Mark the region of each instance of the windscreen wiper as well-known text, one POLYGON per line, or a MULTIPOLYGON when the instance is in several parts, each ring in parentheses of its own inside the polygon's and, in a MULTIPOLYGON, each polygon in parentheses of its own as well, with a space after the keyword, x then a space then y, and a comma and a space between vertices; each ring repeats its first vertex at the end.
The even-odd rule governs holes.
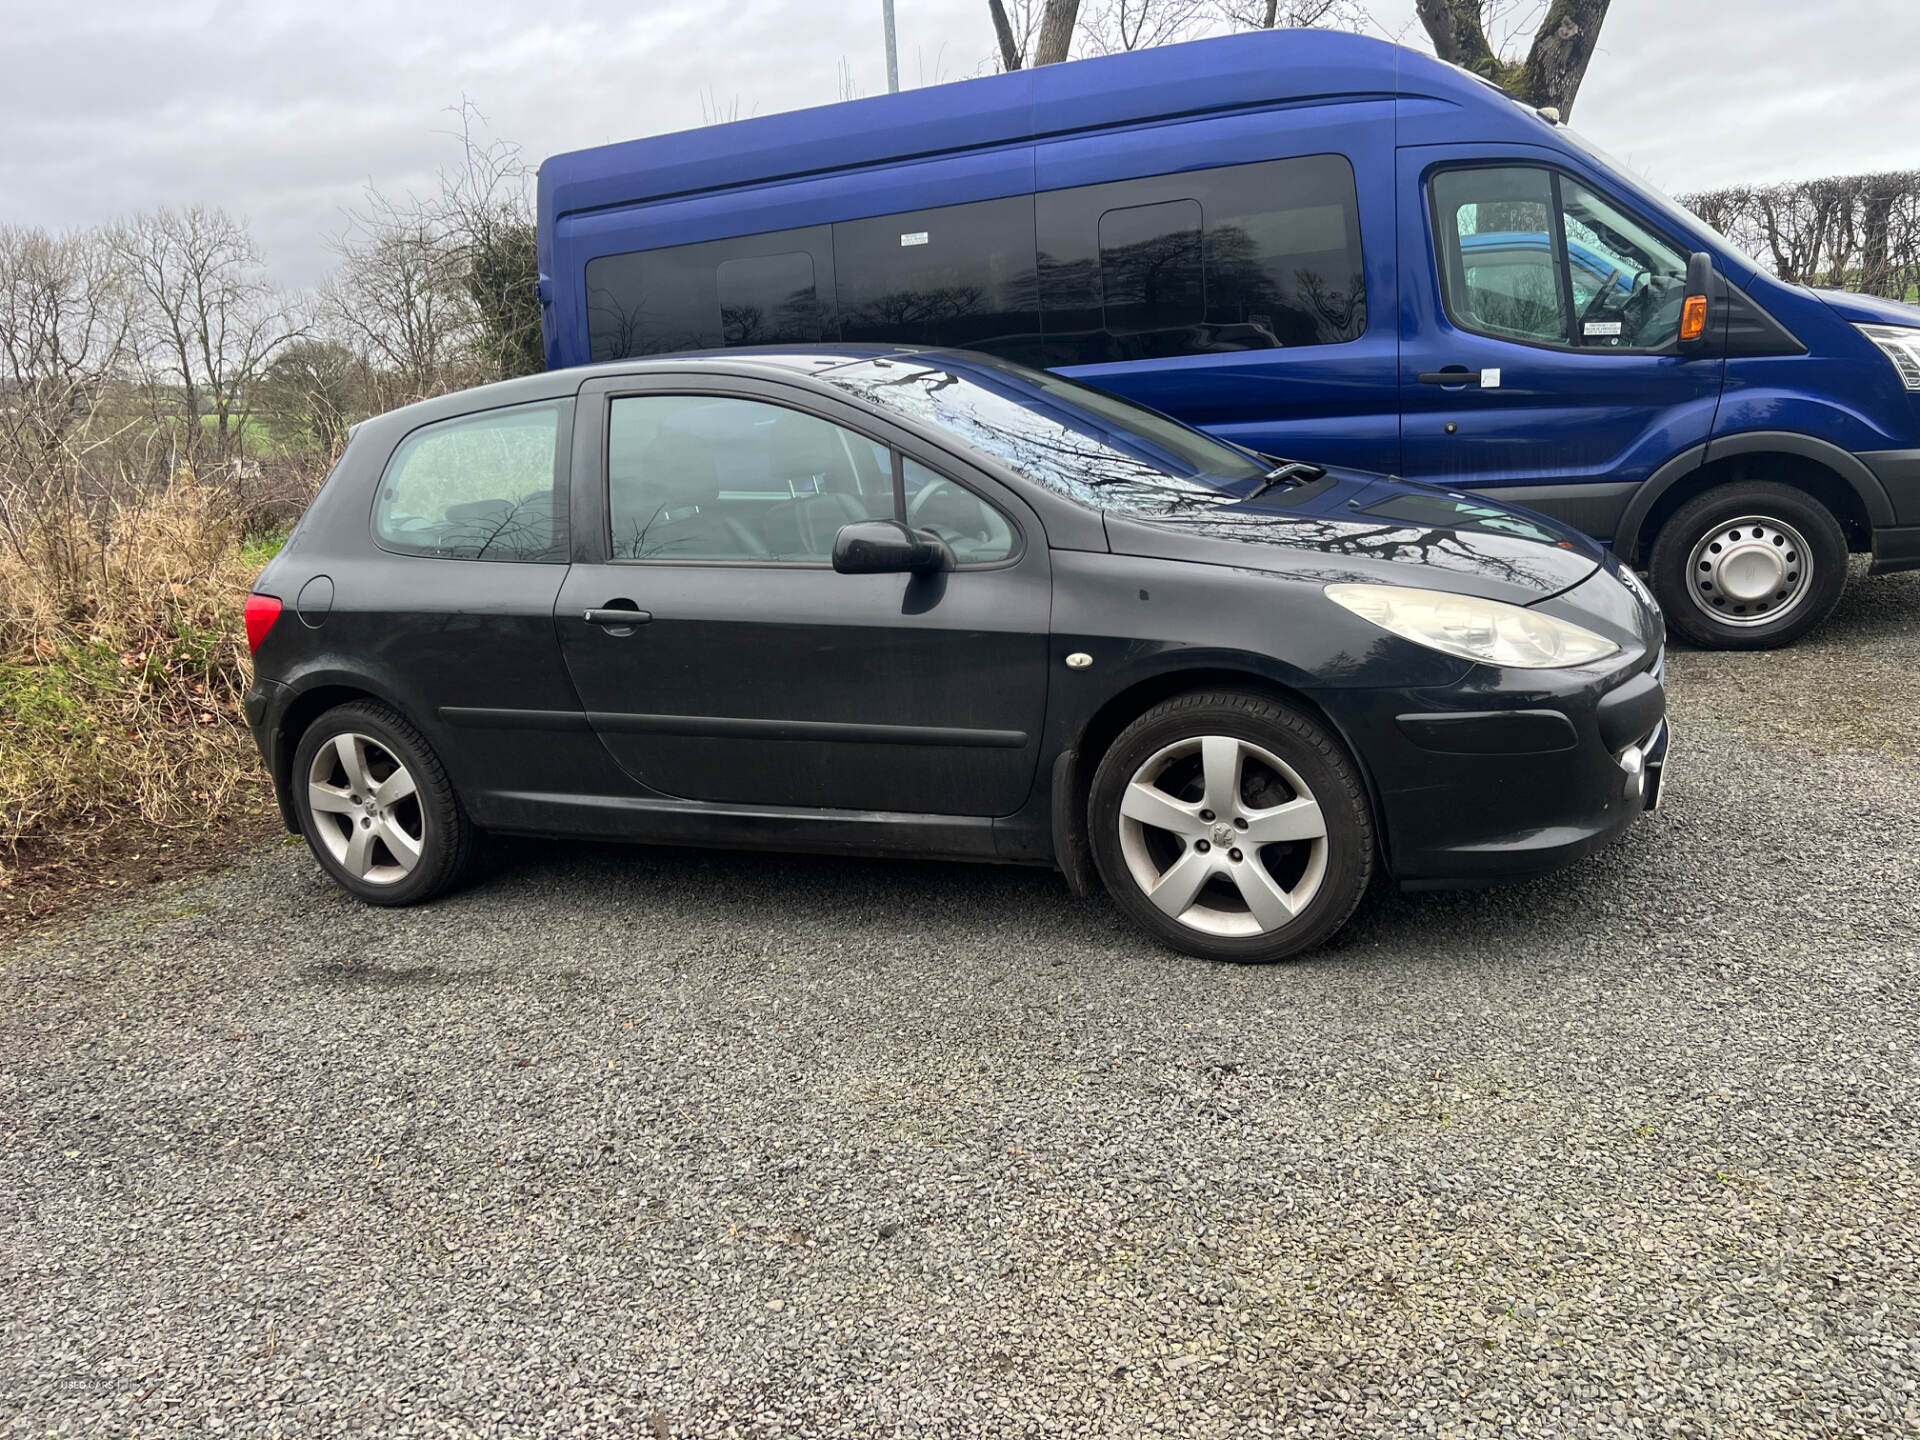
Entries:
POLYGON ((1283 461, 1267 473, 1253 490, 1243 497, 1243 501, 1251 501, 1278 487, 1305 484, 1322 477, 1327 473, 1324 467, 1301 461, 1283 461))

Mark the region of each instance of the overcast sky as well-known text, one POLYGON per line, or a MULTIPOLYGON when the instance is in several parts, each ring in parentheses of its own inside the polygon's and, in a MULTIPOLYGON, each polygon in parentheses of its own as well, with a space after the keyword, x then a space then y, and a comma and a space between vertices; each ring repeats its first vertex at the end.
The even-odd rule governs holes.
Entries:
MULTIPOLYGON (((286 284, 309 285, 325 272, 344 211, 369 183, 393 192, 427 188, 451 150, 448 109, 466 95, 527 157, 698 125, 712 113, 766 114, 885 89, 879 0, 413 0, 397 5, 360 0, 0 0, 0 223, 82 226, 158 205, 215 204, 248 218, 270 265, 286 284)), ((1616 0, 1574 116, 1576 128, 1671 191, 1853 171, 1920 167, 1920 0, 1616 0)), ((985 0, 897 0, 902 86, 962 79, 979 72, 994 48, 985 0)), ((1423 44, 1409 0, 1374 0, 1380 29, 1423 44)))

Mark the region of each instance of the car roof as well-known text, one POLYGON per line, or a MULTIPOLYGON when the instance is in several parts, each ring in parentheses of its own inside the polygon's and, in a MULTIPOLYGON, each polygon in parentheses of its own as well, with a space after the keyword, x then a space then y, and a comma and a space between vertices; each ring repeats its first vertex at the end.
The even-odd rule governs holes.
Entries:
POLYGON ((381 430, 410 430, 422 424, 511 405, 557 400, 574 395, 583 383, 600 378, 654 374, 708 373, 713 375, 782 380, 803 379, 861 361, 912 356, 933 360, 972 375, 990 372, 1004 381, 1020 384, 1020 375, 989 357, 932 347, 891 344, 820 343, 734 348, 652 355, 547 371, 486 384, 420 401, 374 416, 363 425, 381 430))

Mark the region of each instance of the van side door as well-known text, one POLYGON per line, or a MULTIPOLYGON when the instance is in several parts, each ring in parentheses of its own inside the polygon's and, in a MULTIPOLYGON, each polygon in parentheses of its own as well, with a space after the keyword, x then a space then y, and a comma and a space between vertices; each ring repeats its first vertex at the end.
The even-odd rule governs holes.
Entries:
POLYGON ((1533 147, 1446 146, 1402 147, 1397 157, 1403 331, 1400 357, 1401 473, 1413 479, 1482 491, 1543 512, 1609 539, 1635 488, 1665 462, 1710 438, 1725 367, 1720 357, 1685 358, 1675 352, 1689 252, 1634 209, 1629 197, 1609 193, 1562 157, 1533 147))

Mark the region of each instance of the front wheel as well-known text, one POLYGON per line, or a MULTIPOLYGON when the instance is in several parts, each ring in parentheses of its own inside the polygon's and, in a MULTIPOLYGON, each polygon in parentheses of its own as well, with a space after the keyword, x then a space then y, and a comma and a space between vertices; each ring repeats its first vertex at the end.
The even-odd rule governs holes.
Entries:
POLYGON ((1371 815, 1357 770, 1336 741, 1311 719, 1264 696, 1228 691, 1177 696, 1149 710, 1125 730, 1104 755, 1094 775, 1089 811, 1093 855, 1108 891, 1131 919, 1172 947, 1206 959, 1247 963, 1275 961, 1300 953, 1330 937, 1351 916, 1371 878, 1375 852, 1371 815))
POLYGON ((1826 507, 1804 491, 1772 482, 1742 482, 1719 487, 1687 501, 1661 528, 1651 553, 1650 576, 1670 626, 1696 644, 1713 649, 1765 649, 1792 644, 1830 614, 1844 590, 1848 549, 1844 531, 1826 507))

